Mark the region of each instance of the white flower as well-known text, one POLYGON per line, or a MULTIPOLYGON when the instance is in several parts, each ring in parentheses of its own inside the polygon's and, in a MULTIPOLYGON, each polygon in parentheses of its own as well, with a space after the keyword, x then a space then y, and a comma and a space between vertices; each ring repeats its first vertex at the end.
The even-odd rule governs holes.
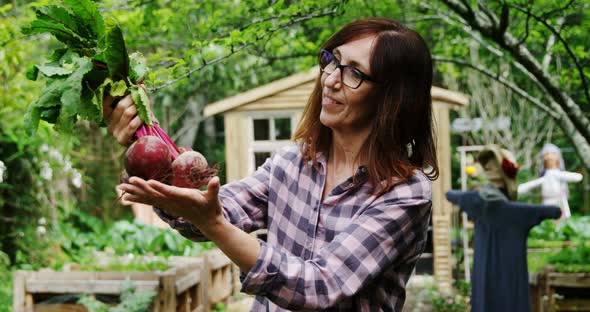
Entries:
POLYGON ((41 147, 40 150, 42 152, 47 152, 49 149, 48 145, 44 143, 41 147))
POLYGON ((1 160, 0 162, 0 183, 4 182, 3 181, 4 172, 5 172, 7 168, 1 160))
POLYGON ((52 158, 60 162, 63 162, 63 156, 59 151, 55 149, 51 149, 49 152, 50 159, 51 158, 52 158))
POLYGON ((64 165, 63 172, 66 173, 72 169, 72 165, 71 161, 67 160, 66 160, 64 165))
POLYGON ((38 223, 41 225, 45 225, 46 223, 46 219, 43 217, 39 219, 38 223))
POLYGON ((74 186, 79 189, 82 185, 82 178, 80 173, 75 169, 74 169, 72 174, 73 176, 71 181, 74 186))
POLYGON ((41 235, 44 235, 46 232, 46 228, 43 226, 38 226, 37 229, 37 233, 41 235))
POLYGON ((41 163, 42 168, 40 173, 41 177, 48 181, 52 179, 52 170, 48 162, 45 161, 41 163))

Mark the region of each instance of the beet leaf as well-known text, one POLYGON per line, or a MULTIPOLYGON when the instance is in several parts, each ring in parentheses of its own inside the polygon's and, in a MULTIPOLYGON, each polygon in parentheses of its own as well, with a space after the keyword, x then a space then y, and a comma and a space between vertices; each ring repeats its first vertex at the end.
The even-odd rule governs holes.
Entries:
POLYGON ((137 106, 140 118, 148 125, 152 126, 152 113, 148 105, 149 100, 145 91, 135 85, 142 82, 148 70, 143 57, 140 53, 128 54, 122 31, 115 19, 110 17, 104 20, 94 2, 87 0, 64 0, 58 3, 40 7, 36 12, 37 19, 21 31, 25 34, 49 33, 64 44, 64 48, 56 49, 49 58, 49 62, 30 67, 27 71, 27 79, 36 80, 39 76, 44 77, 46 84, 40 97, 29 106, 25 120, 28 130, 32 133, 36 131, 40 119, 55 125, 57 130, 72 133, 75 123, 80 119, 93 121, 103 125, 102 110, 102 101, 105 91, 116 98, 131 94, 137 106))

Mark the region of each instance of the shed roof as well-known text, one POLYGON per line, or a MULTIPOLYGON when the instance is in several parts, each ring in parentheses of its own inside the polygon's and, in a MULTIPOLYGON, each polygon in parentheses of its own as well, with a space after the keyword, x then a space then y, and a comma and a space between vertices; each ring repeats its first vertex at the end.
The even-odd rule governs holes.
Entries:
MULTIPOLYGON (((315 66, 309 70, 292 75, 255 88, 247 91, 221 100, 207 105, 204 110, 204 116, 207 117, 235 109, 239 107, 276 94, 284 91, 315 80, 318 74, 319 67, 315 66)), ((467 105, 469 97, 462 93, 445 89, 439 87, 433 86, 431 90, 432 101, 441 101, 452 105, 461 106, 467 105)))

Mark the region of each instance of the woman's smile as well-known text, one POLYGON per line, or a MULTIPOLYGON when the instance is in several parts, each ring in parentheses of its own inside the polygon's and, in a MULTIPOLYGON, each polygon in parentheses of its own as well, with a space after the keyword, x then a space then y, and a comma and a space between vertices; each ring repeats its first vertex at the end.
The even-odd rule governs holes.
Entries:
POLYGON ((323 94, 322 101, 322 105, 325 106, 333 106, 342 105, 344 104, 328 96, 324 95, 323 94))

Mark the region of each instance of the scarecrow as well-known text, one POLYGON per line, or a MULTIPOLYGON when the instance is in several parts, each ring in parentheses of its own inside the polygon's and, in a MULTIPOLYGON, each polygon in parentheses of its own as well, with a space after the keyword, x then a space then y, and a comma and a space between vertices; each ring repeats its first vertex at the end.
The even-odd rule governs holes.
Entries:
POLYGON ((540 162, 542 165, 539 175, 541 177, 518 186, 518 194, 524 194, 536 188, 541 187, 541 191, 544 205, 554 205, 561 208, 561 219, 569 218, 571 214, 568 202, 568 198, 569 192, 567 183, 573 183, 580 182, 583 177, 580 173, 566 171, 560 149, 554 145, 550 143, 544 145, 539 155, 540 162))
POLYGON ((471 312, 508 311, 531 311, 526 250, 527 237, 531 228, 547 218, 559 218, 560 208, 553 206, 526 204, 514 202, 517 197, 516 177, 518 172, 518 166, 512 153, 495 145, 487 145, 478 155, 478 159, 490 183, 475 191, 450 191, 445 194, 447 199, 461 208, 474 223, 474 258, 472 279, 471 312))

